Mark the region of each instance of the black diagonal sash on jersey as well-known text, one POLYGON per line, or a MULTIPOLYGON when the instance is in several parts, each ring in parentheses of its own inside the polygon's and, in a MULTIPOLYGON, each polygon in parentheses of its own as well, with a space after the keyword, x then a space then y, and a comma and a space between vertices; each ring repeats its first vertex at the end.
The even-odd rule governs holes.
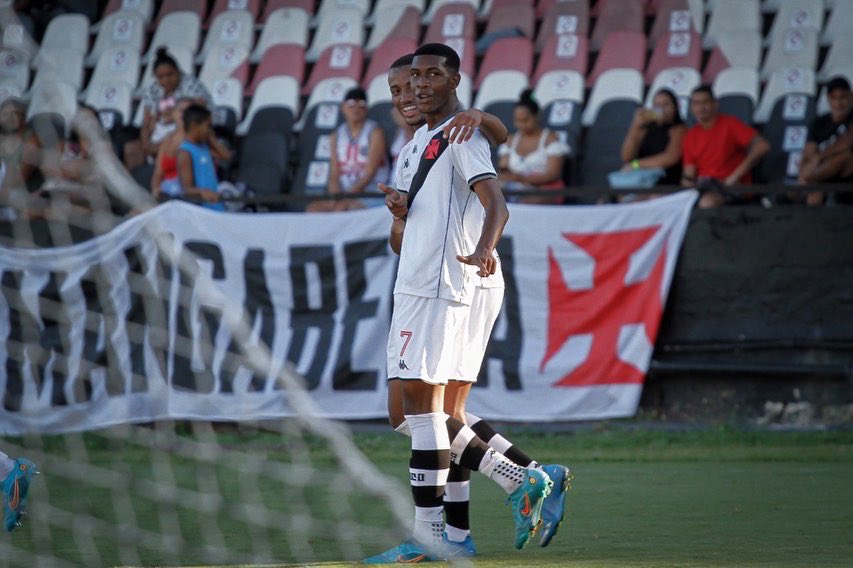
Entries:
POLYGON ((434 164, 449 145, 448 140, 444 135, 443 129, 436 133, 425 147, 421 156, 419 166, 411 181, 407 199, 407 207, 410 209, 417 194, 434 164))

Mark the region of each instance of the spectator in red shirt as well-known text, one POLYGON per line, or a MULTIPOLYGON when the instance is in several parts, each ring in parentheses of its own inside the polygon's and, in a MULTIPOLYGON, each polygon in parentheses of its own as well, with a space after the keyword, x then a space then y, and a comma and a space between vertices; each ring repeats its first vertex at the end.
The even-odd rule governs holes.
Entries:
POLYGON ((699 86, 691 93, 690 108, 697 122, 685 135, 683 145, 683 169, 682 186, 697 187, 703 193, 697 205, 701 208, 717 207, 736 200, 722 191, 722 187, 751 183, 751 169, 770 151, 770 146, 754 129, 732 116, 718 113, 718 104, 709 86, 699 86))

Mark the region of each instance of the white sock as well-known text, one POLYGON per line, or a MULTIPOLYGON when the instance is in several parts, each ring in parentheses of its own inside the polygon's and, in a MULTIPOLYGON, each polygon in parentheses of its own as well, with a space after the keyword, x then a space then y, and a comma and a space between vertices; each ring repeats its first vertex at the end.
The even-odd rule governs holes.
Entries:
POLYGON ((517 489, 523 483, 526 470, 513 462, 497 451, 491 448, 483 457, 480 464, 479 471, 494 481, 504 489, 507 493, 511 493, 517 489))
POLYGON ((14 467, 14 461, 9 456, 2 452, 0 452, 0 481, 6 478, 13 469, 14 467))
POLYGON ((444 516, 443 497, 449 471, 450 457, 450 441, 445 423, 446 415, 442 412, 405 416, 411 431, 412 441, 412 456, 410 462, 410 478, 415 504, 415 520, 413 536, 417 542, 440 544, 444 530, 444 516))
POLYGON ((413 532, 414 539, 418 542, 426 544, 430 543, 437 544, 441 543, 445 528, 444 523, 444 509, 442 505, 439 507, 415 507, 415 520, 413 532))

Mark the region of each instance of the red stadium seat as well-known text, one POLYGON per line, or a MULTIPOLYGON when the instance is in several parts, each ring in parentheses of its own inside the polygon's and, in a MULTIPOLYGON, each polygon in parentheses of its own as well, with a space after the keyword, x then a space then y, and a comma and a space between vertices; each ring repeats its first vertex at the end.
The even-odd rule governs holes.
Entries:
POLYGON ((645 83, 650 85, 662 70, 670 68, 691 68, 698 71, 701 65, 702 53, 702 43, 701 36, 694 31, 680 32, 667 32, 657 42, 645 73, 645 83))
POLYGON ((551 35, 540 55, 534 76, 533 84, 538 84, 539 80, 545 73, 556 70, 565 71, 569 70, 578 72, 582 76, 586 76, 588 61, 588 37, 571 34, 551 35))
POLYGON ((525 37, 532 39, 534 34, 535 20, 535 11, 532 5, 518 4, 513 3, 500 6, 493 6, 489 16, 484 34, 488 34, 515 28, 519 29, 525 37))
POLYGON ((460 38, 469 39, 476 39, 476 14, 471 4, 450 4, 442 7, 435 14, 428 28, 423 43, 431 43, 435 42, 446 43, 450 39, 460 38))
POLYGON ((564 0, 539 0, 536 8, 537 18, 541 19, 547 17, 547 15, 554 5, 559 4, 573 4, 578 5, 583 4, 582 8, 588 19, 589 13, 589 0, 579 0, 568 2, 564 0))
POLYGON ((630 31, 643 33, 644 13, 643 3, 636 0, 602 0, 597 5, 599 14, 595 28, 591 37, 590 47, 593 52, 601 49, 607 37, 617 31, 630 31))
POLYGON ((209 26, 220 13, 230 10, 245 10, 251 13, 256 21, 260 12, 260 0, 216 0, 212 10, 204 24, 205 30, 209 26))
POLYGON ((270 14, 276 10, 282 8, 300 8, 310 15, 314 15, 315 1, 313 0, 267 0, 263 12, 259 21, 261 24, 265 23, 270 14))
POLYGON ((529 39, 522 37, 512 37, 498 40, 490 46, 480 66, 474 88, 479 88, 484 80, 491 72, 501 70, 515 70, 530 76, 532 72, 533 54, 533 44, 529 39))
POLYGON ((321 52, 320 56, 314 67, 308 80, 303 87, 302 94, 309 95, 314 87, 322 80, 332 78, 350 78, 357 81, 361 78, 363 67, 363 53, 361 47, 350 44, 337 44, 329 46, 321 52))
POLYGON ((602 47, 593 69, 587 79, 587 86, 593 86, 601 74, 608 70, 615 69, 631 69, 642 72, 644 68, 646 49, 646 38, 643 33, 634 31, 616 31, 608 36, 602 47))
POLYGON ((692 30, 701 33, 701 29, 696 29, 696 23, 687 0, 656 0, 648 5, 654 10, 652 13, 655 17, 654 22, 649 37, 649 41, 650 45, 656 45, 659 39, 667 32, 686 32, 692 30))
POLYGON ((251 83, 244 93, 249 96, 253 95, 256 89, 263 79, 273 76, 287 76, 295 78, 299 84, 303 82, 305 66, 305 51, 302 46, 295 44, 277 44, 270 47, 265 53, 255 73, 251 83))
POLYGON ((363 87, 367 89, 374 78, 387 73, 391 64, 398 58, 405 54, 414 52, 417 47, 417 42, 412 37, 389 37, 376 49, 362 82, 363 87))
POLYGON ((587 0, 580 0, 572 2, 553 2, 547 10, 540 28, 536 43, 536 48, 540 53, 552 35, 573 34, 580 36, 589 36, 589 6, 587 0))

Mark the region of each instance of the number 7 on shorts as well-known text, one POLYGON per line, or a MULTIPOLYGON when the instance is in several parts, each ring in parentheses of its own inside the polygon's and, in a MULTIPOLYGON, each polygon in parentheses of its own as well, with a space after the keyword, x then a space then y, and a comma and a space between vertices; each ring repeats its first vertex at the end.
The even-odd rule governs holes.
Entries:
POLYGON ((402 330, 400 333, 400 337, 405 339, 402 348, 400 352, 400 357, 403 357, 412 336, 412 331, 408 330, 402 330))

